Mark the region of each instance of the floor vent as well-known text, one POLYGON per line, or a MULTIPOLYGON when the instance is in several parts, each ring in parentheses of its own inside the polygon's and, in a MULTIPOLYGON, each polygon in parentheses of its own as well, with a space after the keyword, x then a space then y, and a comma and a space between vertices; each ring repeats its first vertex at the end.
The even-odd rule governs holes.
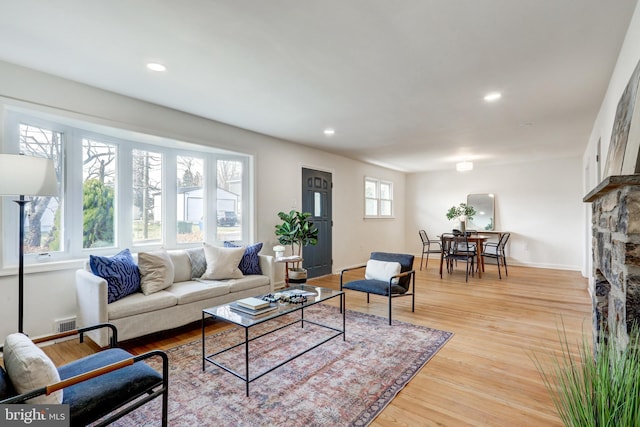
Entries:
POLYGON ((72 330, 76 329, 76 320, 75 316, 70 318, 58 320, 55 321, 54 332, 58 333, 71 331, 72 330))

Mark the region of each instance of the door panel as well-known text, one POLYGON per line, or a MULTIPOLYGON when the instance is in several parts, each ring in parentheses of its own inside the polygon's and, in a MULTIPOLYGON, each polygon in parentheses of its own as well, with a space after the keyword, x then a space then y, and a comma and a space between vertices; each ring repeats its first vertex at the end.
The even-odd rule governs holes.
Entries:
POLYGON ((303 267, 307 269, 309 278, 332 274, 332 175, 326 172, 302 168, 302 211, 312 213, 311 219, 319 231, 318 236, 318 244, 314 246, 307 246, 303 248, 303 267))

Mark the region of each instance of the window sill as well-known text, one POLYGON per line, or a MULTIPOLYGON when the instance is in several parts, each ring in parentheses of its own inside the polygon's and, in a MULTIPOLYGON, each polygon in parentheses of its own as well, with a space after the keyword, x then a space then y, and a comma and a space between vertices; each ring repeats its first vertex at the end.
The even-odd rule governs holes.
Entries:
MULTIPOLYGON (((79 269, 84 267, 85 259, 69 259, 71 260, 66 260, 42 262, 36 262, 23 265, 25 274, 39 273, 53 271, 75 269, 79 269)), ((0 277, 5 276, 18 275, 18 266, 11 266, 0 269, 0 277)))

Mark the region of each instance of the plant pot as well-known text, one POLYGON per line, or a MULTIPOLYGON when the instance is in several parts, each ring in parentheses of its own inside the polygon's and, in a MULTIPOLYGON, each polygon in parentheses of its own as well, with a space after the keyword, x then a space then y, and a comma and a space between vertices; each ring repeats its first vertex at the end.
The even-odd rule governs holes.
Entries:
POLYGON ((307 270, 303 268, 290 268, 288 273, 289 279, 289 283, 306 283, 307 277, 307 270))

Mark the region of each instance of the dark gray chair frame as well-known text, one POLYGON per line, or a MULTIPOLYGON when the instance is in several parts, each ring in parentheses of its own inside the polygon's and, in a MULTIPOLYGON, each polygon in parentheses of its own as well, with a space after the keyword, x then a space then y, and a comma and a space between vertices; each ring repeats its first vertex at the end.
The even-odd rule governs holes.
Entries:
POLYGON ((477 256, 477 249, 474 243, 469 243, 467 237, 469 236, 465 233, 460 234, 446 233, 441 234, 442 256, 441 262, 446 263, 447 272, 452 273, 454 267, 454 263, 457 264, 457 261, 463 261, 466 263, 465 267, 465 281, 468 282, 469 274, 474 275, 474 270, 475 260, 477 256))
POLYGON ((507 264, 505 247, 510 237, 510 232, 505 232, 507 233, 503 233, 498 242, 485 242, 482 256, 496 259, 497 265, 498 265, 499 279, 501 280, 500 260, 501 262, 501 259, 505 270, 505 275, 508 276, 507 264))
POLYGON ((441 245, 441 240, 436 240, 430 239, 424 229, 419 230, 419 235, 421 239, 423 246, 422 250, 421 259, 420 269, 422 272, 422 267, 425 253, 427 256, 425 266, 425 270, 428 266, 429 254, 433 253, 436 254, 440 254, 442 250, 441 245), (432 244, 437 246, 437 248, 431 249, 432 244))
MULTIPOLYGON (((133 364, 142 363, 144 368, 155 373, 152 378, 148 378, 141 390, 131 391, 131 384, 117 382, 119 403, 112 407, 100 400, 95 412, 88 413, 80 408, 81 419, 74 418, 74 402, 62 402, 70 405, 71 425, 85 425, 110 415, 95 426, 105 426, 126 415, 137 408, 162 395, 162 426, 167 427, 168 421, 168 358, 165 352, 156 350, 135 356, 117 347, 117 328, 111 324, 99 324, 32 340, 36 344, 56 340, 62 338, 78 335, 82 344, 85 332, 106 327, 110 328, 112 332, 109 348, 58 368, 61 373, 61 381, 24 393, 0 400, 0 404, 12 404, 23 403, 27 400, 42 395, 48 395, 59 390, 82 386, 83 382, 101 377, 106 381, 122 368, 138 369, 142 366, 133 364), (144 360, 158 356, 162 362, 162 375, 145 365, 144 360), (64 378, 62 369, 75 363, 74 370, 82 372, 68 378, 64 378), (101 354, 118 361, 95 368, 95 364, 100 364, 101 354), (92 367, 83 370, 83 362, 92 367), (117 354, 106 354, 111 351, 117 352, 117 354)), ((91 390, 97 393, 100 390, 91 390)))
MULTIPOLYGON (((393 258, 399 256, 404 257, 408 260, 411 259, 411 266, 408 270, 406 265, 401 265, 401 272, 391 277, 388 282, 378 280, 364 279, 352 281, 345 284, 343 276, 345 272, 353 271, 362 269, 364 271, 366 265, 357 266, 341 270, 340 277, 340 291, 345 289, 367 293, 367 305, 370 301, 370 294, 384 296, 388 298, 388 317, 389 325, 392 325, 392 299, 397 297, 412 296, 412 312, 415 312, 415 271, 412 266, 413 266, 414 255, 399 254, 380 252, 372 252, 370 259, 375 259, 381 261, 394 261, 393 258), (399 283, 404 280, 410 285, 405 289, 402 285, 393 283, 394 279, 398 279, 399 283)), ((340 313, 343 309, 341 299, 340 313)))

